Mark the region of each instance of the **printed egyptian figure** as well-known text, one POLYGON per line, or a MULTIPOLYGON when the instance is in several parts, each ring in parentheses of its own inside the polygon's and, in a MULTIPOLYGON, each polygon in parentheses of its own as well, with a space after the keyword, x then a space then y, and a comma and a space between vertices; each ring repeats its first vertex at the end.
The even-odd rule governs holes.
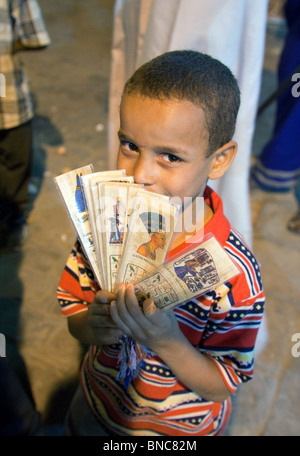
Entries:
POLYGON ((80 178, 77 173, 76 178, 76 182, 75 199, 77 208, 79 213, 85 212, 86 210, 85 202, 82 190, 82 186, 81 183, 80 178))
POLYGON ((206 284, 212 285, 219 280, 217 272, 212 258, 208 252, 204 249, 200 249, 191 255, 189 255, 174 264, 174 270, 177 276, 182 280, 183 280, 190 290, 193 292, 197 290, 201 290, 206 284))
POLYGON ((165 247, 166 241, 165 222, 164 217, 160 214, 152 212, 146 212, 139 215, 144 225, 147 230, 151 240, 147 242, 140 245, 137 250, 137 253, 147 258, 154 260, 156 259, 156 250, 159 248, 163 249, 165 247))
POLYGON ((110 239, 109 243, 112 244, 121 244, 123 243, 125 222, 124 223, 126 212, 123 202, 122 202, 120 197, 117 197, 116 201, 116 205, 113 205, 114 215, 114 217, 110 217, 109 220, 111 224, 110 233, 110 239))
POLYGON ((196 267, 199 266, 199 262, 196 260, 191 260, 193 259, 186 261, 183 266, 178 266, 174 268, 177 276, 182 280, 184 280, 186 276, 187 275, 191 276, 191 275, 195 277, 198 276, 198 271, 197 273, 196 267))
POLYGON ((84 223, 88 221, 88 215, 84 197, 81 183, 80 178, 77 173, 76 178, 75 201, 75 206, 76 204, 77 211, 76 215, 78 220, 80 223, 84 223))

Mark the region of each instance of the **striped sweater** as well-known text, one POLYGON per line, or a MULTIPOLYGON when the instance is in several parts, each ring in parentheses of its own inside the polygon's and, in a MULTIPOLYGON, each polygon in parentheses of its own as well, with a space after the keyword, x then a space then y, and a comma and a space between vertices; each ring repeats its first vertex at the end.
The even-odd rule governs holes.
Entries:
MULTIPOLYGON (((186 436, 217 435, 222 433, 230 415, 231 402, 228 398, 224 403, 213 403, 206 400, 187 388, 173 374, 160 358, 155 355, 146 359, 137 376, 130 384, 127 390, 116 378, 119 370, 118 359, 120 343, 100 348, 94 346, 90 347, 82 363, 80 371, 80 381, 90 407, 104 428, 112 435, 173 436, 186 436)), ((229 391, 234 394, 239 384, 249 380, 253 377, 254 347, 258 329, 263 315, 264 297, 260 275, 260 268, 255 258, 239 234, 230 225, 224 214, 221 198, 207 186, 205 199, 215 214, 205 227, 205 234, 213 234, 241 270, 239 275, 215 289, 174 309, 181 330, 193 346, 210 357, 215 363, 229 391)), ((69 316, 84 310, 88 304, 93 301, 94 295, 99 288, 79 245, 78 241, 70 255, 62 275, 57 294, 63 316, 69 316)), ((185 248, 186 243, 171 251, 172 255, 185 248)))

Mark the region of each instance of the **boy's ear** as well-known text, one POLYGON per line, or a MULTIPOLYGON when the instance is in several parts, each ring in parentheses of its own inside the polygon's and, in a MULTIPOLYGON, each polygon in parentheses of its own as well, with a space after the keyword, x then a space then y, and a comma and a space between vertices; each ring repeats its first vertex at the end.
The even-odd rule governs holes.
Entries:
POLYGON ((227 170, 230 166, 235 157, 237 150, 237 143, 234 141, 230 141, 213 153, 211 166, 211 170, 208 177, 212 180, 215 180, 223 176, 227 170))

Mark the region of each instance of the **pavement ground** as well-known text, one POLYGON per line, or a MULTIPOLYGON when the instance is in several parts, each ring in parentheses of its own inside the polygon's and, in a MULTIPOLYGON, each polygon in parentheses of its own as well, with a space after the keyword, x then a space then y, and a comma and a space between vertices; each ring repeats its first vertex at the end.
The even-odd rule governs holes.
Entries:
MULTIPOLYGON (((5 334, 7 355, 27 391, 32 396, 41 415, 43 435, 61 435, 63 422, 67 408, 76 387, 79 363, 85 348, 69 335, 66 320, 61 317, 56 297, 56 288, 67 257, 75 241, 75 233, 52 178, 69 170, 92 163, 97 171, 107 169, 106 144, 108 95, 113 2, 109 0, 90 0, 86 2, 67 0, 39 0, 52 41, 51 45, 47 50, 23 53, 23 60, 30 79, 36 103, 34 164, 30 189, 33 205, 29 221, 29 236, 22 248, 1 253, 0 260, 0 333, 5 334)), ((286 223, 296 210, 296 203, 292 194, 274 194, 251 189, 251 198, 254 238, 253 243, 254 251, 262 266, 263 281, 267 299, 264 327, 267 334, 266 343, 257 355, 254 380, 241 386, 233 402, 233 413, 227 432, 228 436, 300 436, 300 356, 300 350, 292 352, 292 336, 300 332, 300 307, 298 287, 300 266, 300 236, 287 231, 286 223)), ((264 68, 261 93, 261 102, 276 88, 276 68, 284 37, 284 26, 281 20, 274 18, 268 22, 264 68)), ((258 119, 253 144, 253 158, 271 136, 275 110, 272 103, 258 119)))

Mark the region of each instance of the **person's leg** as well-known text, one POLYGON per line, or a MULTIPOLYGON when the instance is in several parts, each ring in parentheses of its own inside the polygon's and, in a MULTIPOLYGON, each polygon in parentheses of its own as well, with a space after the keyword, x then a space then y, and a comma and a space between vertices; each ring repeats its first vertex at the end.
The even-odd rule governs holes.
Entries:
POLYGON ((22 240, 23 230, 27 220, 29 207, 28 188, 31 172, 32 150, 32 122, 30 121, 20 126, 7 130, 2 130, 0 134, 0 219, 1 231, 6 230, 6 237, 3 232, 2 241, 7 245, 17 243, 22 240), (7 241, 3 240, 5 236, 7 241))

